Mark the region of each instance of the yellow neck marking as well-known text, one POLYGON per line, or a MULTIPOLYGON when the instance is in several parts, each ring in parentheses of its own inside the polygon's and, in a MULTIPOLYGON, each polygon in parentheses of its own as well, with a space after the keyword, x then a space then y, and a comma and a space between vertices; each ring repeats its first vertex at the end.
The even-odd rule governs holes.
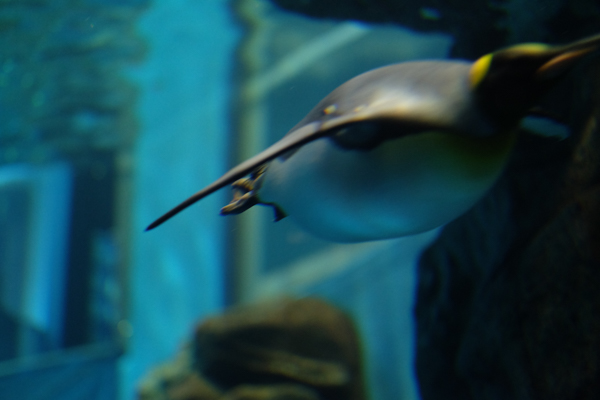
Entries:
POLYGON ((474 62, 469 72, 469 77, 468 77, 471 88, 472 89, 476 88, 482 81, 486 75, 492 62, 493 54, 488 54, 483 56, 474 62))

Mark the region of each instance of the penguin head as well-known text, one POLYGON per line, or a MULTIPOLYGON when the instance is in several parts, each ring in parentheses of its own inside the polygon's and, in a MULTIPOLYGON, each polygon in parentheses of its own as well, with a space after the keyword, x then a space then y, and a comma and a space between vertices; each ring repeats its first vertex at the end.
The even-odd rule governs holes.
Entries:
POLYGON ((508 127, 513 126, 560 80, 578 63, 582 57, 596 50, 600 45, 600 34, 568 45, 560 46, 553 46, 537 43, 520 44, 493 52, 480 58, 473 63, 469 72, 469 83, 481 109, 498 127, 508 127))

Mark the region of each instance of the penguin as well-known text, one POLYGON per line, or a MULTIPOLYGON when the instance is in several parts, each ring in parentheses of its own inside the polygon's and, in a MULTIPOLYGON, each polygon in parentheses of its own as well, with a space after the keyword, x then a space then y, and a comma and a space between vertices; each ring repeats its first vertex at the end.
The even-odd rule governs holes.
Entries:
POLYGON ((535 110, 543 96, 567 75, 574 65, 600 46, 600 34, 566 45, 556 46, 534 43, 516 45, 485 55, 473 62, 454 60, 409 61, 374 69, 352 78, 331 92, 280 140, 257 155, 245 161, 150 224, 146 230, 153 229, 196 202, 231 183, 234 192, 233 200, 220 211, 222 215, 238 214, 258 204, 272 207, 276 221, 288 216, 303 229, 318 237, 337 242, 359 242, 394 238, 424 232, 446 224, 466 212, 490 189, 501 173, 513 146, 519 122, 535 110))

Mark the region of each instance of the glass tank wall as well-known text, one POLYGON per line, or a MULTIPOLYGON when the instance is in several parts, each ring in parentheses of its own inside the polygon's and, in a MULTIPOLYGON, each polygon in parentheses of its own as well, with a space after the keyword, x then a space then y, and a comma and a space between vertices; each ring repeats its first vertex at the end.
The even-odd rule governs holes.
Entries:
POLYGON ((144 58, 145 42, 136 32, 137 17, 147 8, 144 1, 127 1, 116 3, 88 1, 25 1, 3 1, 0 7, 0 324, 0 398, 114 398, 118 392, 117 359, 123 352, 129 324, 125 318, 128 291, 126 281, 130 246, 131 166, 128 162, 137 136, 136 86, 124 75, 124 67, 144 58))

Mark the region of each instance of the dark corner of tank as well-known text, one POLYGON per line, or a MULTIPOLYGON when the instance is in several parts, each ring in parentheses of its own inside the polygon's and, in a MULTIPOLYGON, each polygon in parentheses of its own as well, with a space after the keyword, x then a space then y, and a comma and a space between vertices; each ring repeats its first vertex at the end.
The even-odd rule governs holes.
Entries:
POLYGON ((353 244, 333 244, 307 235, 287 218, 272 224, 272 209, 255 207, 239 216, 219 217, 218 210, 229 201, 227 189, 212 195, 150 232, 142 232, 148 224, 240 162, 278 140, 330 91, 352 77, 376 67, 416 59, 474 58, 519 42, 567 43, 599 32, 600 5, 592 0, 458 0, 450 2, 423 0, 0 0, 0 399, 283 400, 594 400, 600 392, 600 254, 598 245, 600 221, 600 57, 593 54, 543 99, 541 118, 523 126, 508 165, 492 189, 470 211, 438 230, 395 240, 353 244))

